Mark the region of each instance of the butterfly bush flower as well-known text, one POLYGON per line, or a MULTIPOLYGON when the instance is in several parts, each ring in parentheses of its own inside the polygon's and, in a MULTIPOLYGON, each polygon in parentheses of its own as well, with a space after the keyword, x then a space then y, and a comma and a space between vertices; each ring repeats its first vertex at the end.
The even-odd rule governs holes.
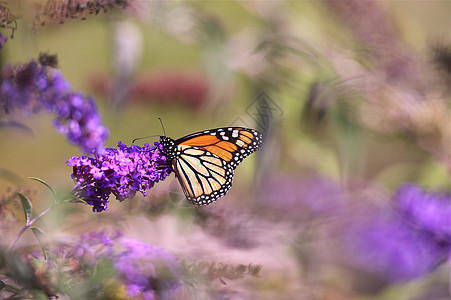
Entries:
MULTIPOLYGON (((65 238, 50 244, 46 249, 46 259, 40 251, 23 254, 12 253, 7 257, 0 257, 4 262, 7 258, 6 269, 2 280, 13 285, 19 285, 20 291, 26 294, 31 291, 43 291, 50 298, 66 295, 71 299, 170 299, 171 294, 177 291, 185 279, 182 266, 177 256, 164 249, 143 243, 139 241, 122 237, 122 233, 118 230, 108 234, 102 231, 95 231, 82 234, 77 238, 65 238)), ((20 298, 26 298, 22 294, 20 298)))
POLYGON ((65 135, 70 142, 80 147, 84 153, 89 153, 92 149, 101 150, 109 134, 108 129, 102 125, 100 115, 93 98, 84 96, 77 92, 72 91, 70 84, 62 75, 60 71, 50 66, 49 64, 56 64, 56 58, 48 55, 41 55, 39 63, 33 60, 26 64, 13 67, 8 65, 3 69, 0 79, 0 108, 6 114, 19 110, 27 116, 44 111, 55 116, 53 124, 57 131, 65 135))
MULTIPOLYGON (((101 231, 94 231, 82 234, 77 239, 69 238, 62 239, 56 243, 50 251, 56 262, 61 263, 61 268, 64 264, 70 271, 76 272, 83 269, 88 269, 96 266, 100 260, 105 258, 112 259, 114 258, 114 249, 115 241, 122 236, 121 232, 116 230, 109 235, 101 231)), ((36 257, 41 258, 38 254, 36 257)))
POLYGON ((148 300, 155 299, 167 299, 176 290, 180 287, 180 277, 181 269, 176 256, 168 252, 164 249, 155 247, 132 239, 123 239, 122 243, 126 250, 114 259, 114 267, 118 272, 122 282, 126 284, 127 293, 129 297, 148 300))
POLYGON ((119 142, 117 149, 113 148, 106 148, 103 153, 93 152, 94 157, 71 157, 67 162, 68 165, 73 167, 73 172, 72 177, 76 183, 74 190, 75 195, 89 204, 93 206, 93 211, 100 212, 107 209, 108 200, 111 193, 115 195, 117 200, 121 201, 133 198, 138 191, 147 196, 147 191, 157 182, 166 178, 172 170, 167 166, 166 157, 161 153, 162 145, 156 142, 154 147, 150 147, 147 143, 143 148, 135 145, 128 146, 119 142))
POLYGON ((394 197, 395 203, 394 209, 373 209, 355 213, 347 227, 346 234, 347 243, 354 263, 362 268, 377 274, 392 282, 405 281, 421 277, 432 271, 448 259, 451 253, 449 240, 450 226, 450 214, 451 200, 449 195, 427 193, 414 185, 405 185, 400 188, 394 197))
POLYGON ((399 188, 395 198, 396 203, 400 211, 404 214, 405 218, 413 224, 420 230, 430 234, 435 240, 443 245, 451 248, 451 193, 427 193, 417 186, 413 184, 406 184, 399 188))
POLYGON ((430 272, 442 262, 445 254, 441 248, 430 240, 428 236, 423 233, 413 230, 410 225, 397 215, 391 214, 381 214, 374 216, 366 216, 365 221, 361 220, 352 224, 347 233, 348 240, 352 258, 354 263, 366 270, 380 275, 392 282, 404 281, 412 279, 418 278, 430 272))
POLYGON ((81 276, 89 276, 89 269, 96 268, 101 261, 106 259, 111 261, 113 268, 110 276, 114 278, 118 284, 124 286, 128 297, 142 299, 165 299, 181 286, 182 270, 177 257, 173 254, 162 248, 155 247, 136 240, 122 237, 122 232, 116 231, 109 235, 101 231, 95 231, 80 235, 77 241, 69 240, 64 243, 59 243, 57 248, 51 249, 51 253, 56 257, 60 258, 60 262, 68 266, 68 271, 77 274, 79 270, 85 270, 81 276), (117 250, 119 243, 126 249, 117 250))

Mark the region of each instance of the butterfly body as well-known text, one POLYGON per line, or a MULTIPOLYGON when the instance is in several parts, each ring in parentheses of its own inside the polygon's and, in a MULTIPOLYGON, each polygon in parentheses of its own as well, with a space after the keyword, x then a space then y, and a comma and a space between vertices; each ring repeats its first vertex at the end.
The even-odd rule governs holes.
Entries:
POLYGON ((186 197, 191 203, 198 205, 207 205, 225 195, 231 187, 235 168, 242 162, 245 157, 256 151, 262 142, 262 135, 255 130, 241 127, 224 127, 191 134, 176 140, 163 136, 159 137, 162 145, 164 153, 182 187, 186 197))

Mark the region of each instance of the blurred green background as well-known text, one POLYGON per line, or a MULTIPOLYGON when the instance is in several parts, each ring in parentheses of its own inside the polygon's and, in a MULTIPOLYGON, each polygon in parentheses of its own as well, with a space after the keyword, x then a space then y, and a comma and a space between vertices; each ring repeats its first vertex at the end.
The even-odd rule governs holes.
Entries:
MULTIPOLYGON (((358 40, 340 19, 336 10, 330 9, 327 2, 239 1, 203 1, 173 2, 135 1, 134 7, 126 12, 114 11, 96 16, 88 15, 86 20, 65 20, 64 24, 49 22, 33 31, 31 27, 32 14, 38 1, 13 1, 14 9, 21 16, 17 33, 2 50, 2 61, 12 64, 23 63, 45 52, 58 55, 59 67, 75 89, 86 95, 94 95, 102 111, 105 124, 112 131, 107 146, 114 147, 119 140, 129 144, 133 138, 162 133, 157 117, 162 118, 168 135, 175 138, 200 130, 229 125, 238 117, 243 118, 247 126, 256 126, 245 110, 260 92, 264 90, 283 112, 283 117, 275 116, 273 121, 278 130, 278 140, 282 153, 272 168, 301 167, 313 157, 317 168, 334 175, 339 175, 343 161, 339 162, 349 151, 353 171, 369 179, 375 178, 392 187, 407 179, 424 181, 427 185, 440 185, 446 183, 446 166, 441 165, 405 140, 358 130, 350 145, 333 119, 322 122, 320 130, 302 127, 300 118, 313 83, 318 82, 346 89, 346 82, 356 78, 347 78, 346 70, 367 59, 358 40), (144 74, 201 74, 207 82, 209 92, 203 105, 195 109, 172 103, 148 103, 124 98, 125 104, 110 110, 108 95, 94 90, 92 80, 100 75, 111 81, 117 76, 115 38, 118 33, 125 42, 134 34, 138 40, 135 66, 130 76, 133 80, 144 74), (126 23, 132 32, 119 32, 118 25, 126 23)), ((70 185, 70 177, 64 178, 61 174, 68 171, 64 164, 67 157, 79 154, 77 149, 67 144, 64 138, 51 130, 50 116, 41 115, 28 118, 23 122, 34 131, 33 137, 16 132, 2 131, 2 167, 22 176, 36 176, 70 185)), ((404 47, 413 62, 428 62, 431 43, 450 44, 450 2, 387 1, 375 4, 404 47)), ((351 90, 346 96, 357 106, 359 94, 351 90)), ((353 109, 345 118, 358 119, 353 109)), ((376 32, 379 24, 370 24, 376 32)), ((364 72, 373 72, 375 68, 367 68, 364 72)))

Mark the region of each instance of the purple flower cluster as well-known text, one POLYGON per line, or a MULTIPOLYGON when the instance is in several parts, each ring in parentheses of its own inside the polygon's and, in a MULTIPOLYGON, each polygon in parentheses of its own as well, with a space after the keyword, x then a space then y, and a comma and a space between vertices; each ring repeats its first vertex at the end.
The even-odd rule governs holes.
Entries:
POLYGON ((418 187, 412 184, 407 184, 399 188, 395 198, 396 203, 404 217, 417 227, 420 230, 431 235, 431 237, 445 246, 447 245, 451 248, 451 193, 427 193, 418 187))
POLYGON ((395 209, 373 209, 361 211, 352 217, 351 223, 347 225, 346 237, 351 254, 354 263, 367 270, 380 275, 392 282, 403 281, 418 278, 428 273, 448 259, 451 253, 450 233, 451 211, 451 198, 449 194, 439 194, 427 193, 416 186, 412 184, 402 186, 395 195, 395 209))
POLYGON ((402 219, 398 215, 381 213, 370 216, 366 216, 366 220, 353 223, 348 233, 352 250, 351 254, 354 262, 365 269, 380 275, 392 282, 403 281, 420 277, 434 269, 443 259, 445 254, 440 247, 431 241, 428 236, 420 232, 414 230, 402 219))
POLYGON ((74 190, 75 196, 93 206, 93 211, 100 212, 107 209, 108 200, 111 193, 113 193, 119 201, 129 198, 133 198, 138 191, 145 195, 150 188, 157 182, 166 178, 172 170, 168 165, 165 156, 161 153, 162 145, 156 142, 154 147, 150 147, 147 143, 144 147, 133 145, 129 147, 119 141, 118 149, 112 148, 106 148, 102 154, 94 152, 95 158, 85 156, 79 157, 71 157, 67 162, 68 166, 73 166, 73 172, 72 177, 76 183, 74 190))
MULTIPOLYGON (((55 115, 54 124, 55 129, 60 133, 64 134, 70 142, 81 147, 83 153, 88 153, 94 149, 100 152, 109 134, 108 129, 101 124, 101 117, 98 111, 93 98, 83 96, 79 93, 73 92, 70 85, 66 79, 62 76, 61 72, 45 64, 38 64, 35 60, 26 64, 14 67, 7 65, 2 71, 0 79, 0 109, 7 114, 13 111, 20 110, 26 115, 37 113, 44 110, 48 113, 55 115)), ((40 61, 51 61, 48 55, 41 55, 40 61)))
POLYGON ((160 299, 168 299, 171 295, 180 285, 179 274, 182 272, 176 256, 163 249, 159 248, 131 239, 122 239, 122 245, 128 249, 116 257, 114 261, 114 267, 118 272, 121 280, 126 286, 128 296, 132 298, 138 297, 145 300, 160 299))
MULTIPOLYGON (((101 231, 95 231, 80 235, 78 239, 68 239, 59 242, 48 250, 50 259, 48 271, 48 277, 53 278, 55 282, 62 280, 58 285, 65 290, 71 291, 61 285, 67 284, 78 284, 82 281, 93 281, 93 275, 102 268, 102 262, 109 261, 112 268, 108 269, 109 280, 116 283, 108 287, 108 281, 103 280, 98 284, 107 284, 104 286, 94 285, 94 289, 99 290, 105 295, 105 289, 112 288, 116 290, 110 292, 117 295, 122 293, 122 288, 126 291, 128 298, 139 299, 166 299, 181 286, 183 276, 181 264, 175 255, 162 248, 155 247, 133 239, 123 238, 121 232, 116 231, 109 235, 101 231), (70 279, 67 283, 57 272, 62 269, 70 279), (118 250, 118 240, 125 249, 118 250)), ((33 255, 38 259, 42 259, 40 252, 33 255)))
POLYGON ((106 258, 112 259, 114 255, 114 250, 113 248, 115 240, 121 237, 123 233, 116 231, 109 236, 105 233, 101 231, 97 232, 95 231, 79 235, 78 241, 74 241, 71 239, 67 239, 56 244, 56 245, 52 252, 56 257, 63 257, 67 265, 75 265, 79 268, 91 267, 97 264, 99 259, 106 258))

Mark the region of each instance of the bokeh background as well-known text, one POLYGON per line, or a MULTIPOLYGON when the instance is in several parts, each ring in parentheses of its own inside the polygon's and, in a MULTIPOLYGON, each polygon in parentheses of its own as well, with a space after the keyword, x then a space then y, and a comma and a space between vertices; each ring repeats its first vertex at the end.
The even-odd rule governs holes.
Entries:
MULTIPOLYGON (((212 205, 198 208, 187 205, 173 175, 150 190, 148 195, 119 202, 112 197, 107 212, 95 213, 85 204, 62 204, 39 221, 50 238, 74 236, 85 231, 118 228, 128 237, 163 247, 185 259, 220 262, 228 264, 262 264, 260 276, 228 281, 226 285, 218 280, 189 289, 181 299, 450 299, 450 264, 444 259, 426 271, 400 272, 395 268, 406 261, 402 258, 372 268, 372 262, 381 258, 376 254, 360 260, 358 251, 381 253, 385 250, 359 248, 353 243, 354 232, 363 231, 374 210, 386 215, 392 212, 398 189, 406 183, 412 183, 427 191, 450 193, 451 147, 450 91, 451 75, 451 1, 169 1, 134 1, 124 9, 116 7, 104 13, 69 18, 42 14, 38 22, 35 17, 44 1, 6 1, 12 12, 19 17, 16 31, 0 51, 0 65, 19 64, 37 58, 41 52, 57 55, 59 68, 75 90, 94 96, 110 134, 106 147, 116 147, 119 140, 128 145, 136 137, 164 134, 158 118, 162 119, 166 135, 175 138, 206 129, 235 125, 258 129, 265 134, 265 145, 238 166, 231 191, 212 205)), ((42 178, 60 194, 67 193, 74 185, 66 159, 83 154, 52 128, 52 116, 42 114, 25 117, 19 113, 6 116, 26 126, 0 129, 0 185, 2 194, 21 188, 28 190, 36 211, 44 211, 52 201, 48 190, 27 177, 42 178)), ((21 238, 19 245, 32 248, 36 241, 30 232, 21 238)), ((4 238, 12 238, 23 225, 18 214, 17 223, 4 238)), ((426 256, 411 254, 409 265, 422 264, 426 256)), ((152 144, 158 137, 137 141, 152 144)), ((2 35, 9 36, 10 30, 0 28, 2 35)), ((405 247, 419 249, 413 242, 405 247)))

